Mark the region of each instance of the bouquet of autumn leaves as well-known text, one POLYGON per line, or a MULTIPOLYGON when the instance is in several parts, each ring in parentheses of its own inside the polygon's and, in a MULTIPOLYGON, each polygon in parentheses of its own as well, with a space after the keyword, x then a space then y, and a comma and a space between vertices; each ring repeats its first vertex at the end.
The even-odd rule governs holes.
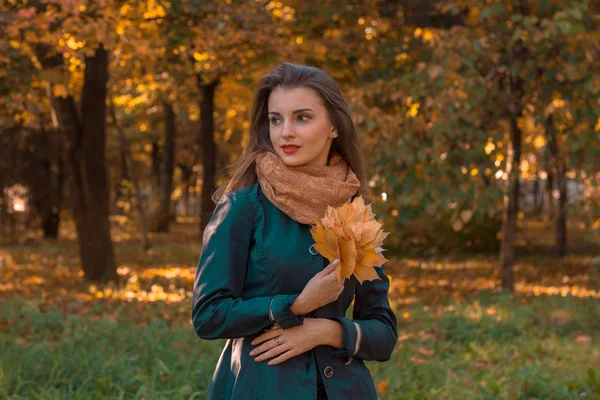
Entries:
POLYGON ((361 284, 366 280, 380 279, 374 267, 383 265, 388 260, 384 258, 382 245, 389 232, 383 232, 382 224, 376 220, 370 204, 366 206, 363 198, 359 195, 352 203, 348 203, 336 208, 328 206, 325 216, 321 220, 317 220, 310 232, 315 242, 314 247, 320 254, 331 262, 336 259, 340 259, 340 267, 335 271, 340 282, 354 275, 361 284))

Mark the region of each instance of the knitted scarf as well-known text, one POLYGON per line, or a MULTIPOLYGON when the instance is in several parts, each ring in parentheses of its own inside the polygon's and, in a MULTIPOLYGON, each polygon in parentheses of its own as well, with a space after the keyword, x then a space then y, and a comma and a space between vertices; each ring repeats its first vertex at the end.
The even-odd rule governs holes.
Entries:
POLYGON ((292 219, 303 224, 315 224, 317 220, 324 216, 328 206, 337 207, 349 202, 361 185, 354 172, 340 154, 336 152, 333 153, 328 166, 310 166, 288 167, 277 154, 265 151, 256 158, 256 171, 260 185, 266 197, 277 207, 292 219))

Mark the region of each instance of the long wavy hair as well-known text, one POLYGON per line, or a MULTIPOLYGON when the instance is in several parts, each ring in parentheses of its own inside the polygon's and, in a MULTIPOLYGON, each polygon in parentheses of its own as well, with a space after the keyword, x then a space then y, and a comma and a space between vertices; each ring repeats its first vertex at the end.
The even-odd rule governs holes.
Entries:
POLYGON ((301 87, 313 89, 320 97, 328 113, 329 119, 338 132, 338 136, 333 140, 328 158, 328 161, 333 151, 338 151, 355 173, 361 184, 356 195, 362 195, 366 198, 368 194, 366 183, 366 167, 356 127, 353 121, 347 104, 338 86, 331 76, 321 69, 312 66, 298 65, 282 62, 260 80, 255 90, 252 108, 250 138, 244 154, 240 159, 226 168, 232 175, 228 182, 218 188, 212 196, 212 200, 216 203, 228 191, 240 189, 251 186, 257 182, 255 167, 256 158, 261 152, 268 151, 276 154, 270 139, 268 109, 268 100, 272 90, 278 87, 289 89, 301 87))

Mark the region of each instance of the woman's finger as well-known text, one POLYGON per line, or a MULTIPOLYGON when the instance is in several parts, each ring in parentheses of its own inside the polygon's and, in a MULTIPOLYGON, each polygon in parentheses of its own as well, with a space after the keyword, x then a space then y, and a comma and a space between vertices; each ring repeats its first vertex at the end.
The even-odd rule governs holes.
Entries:
POLYGON ((275 339, 276 339, 278 338, 274 338, 274 339, 268 340, 258 347, 252 350, 249 354, 251 356, 255 356, 263 353, 277 346, 279 346, 278 345, 275 339))
POLYGON ((290 349, 290 350, 269 361, 268 364, 269 366, 280 364, 284 362, 297 355, 294 349, 290 349))
POLYGON ((322 276, 328 276, 334 272, 337 268, 339 264, 339 259, 336 259, 320 272, 322 276))
POLYGON ((291 348, 288 344, 282 343, 281 344, 276 346, 257 357, 256 356, 255 361, 260 362, 278 356, 283 353, 291 349, 291 348))
POLYGON ((274 329, 276 330, 271 330, 266 332, 262 334, 256 338, 250 343, 253 345, 258 345, 266 341, 279 336, 283 333, 283 329, 274 329))

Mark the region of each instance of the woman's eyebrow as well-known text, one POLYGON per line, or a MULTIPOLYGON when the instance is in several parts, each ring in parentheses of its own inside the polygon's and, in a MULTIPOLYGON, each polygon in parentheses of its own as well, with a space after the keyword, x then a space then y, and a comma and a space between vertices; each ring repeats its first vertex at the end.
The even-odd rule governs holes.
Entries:
MULTIPOLYGON (((315 111, 309 108, 304 108, 306 109, 302 109, 294 110, 293 113, 294 114, 300 113, 306 111, 310 111, 314 112, 315 111)), ((281 113, 280 113, 276 111, 269 111, 269 114, 280 115, 281 117, 281 113)))

